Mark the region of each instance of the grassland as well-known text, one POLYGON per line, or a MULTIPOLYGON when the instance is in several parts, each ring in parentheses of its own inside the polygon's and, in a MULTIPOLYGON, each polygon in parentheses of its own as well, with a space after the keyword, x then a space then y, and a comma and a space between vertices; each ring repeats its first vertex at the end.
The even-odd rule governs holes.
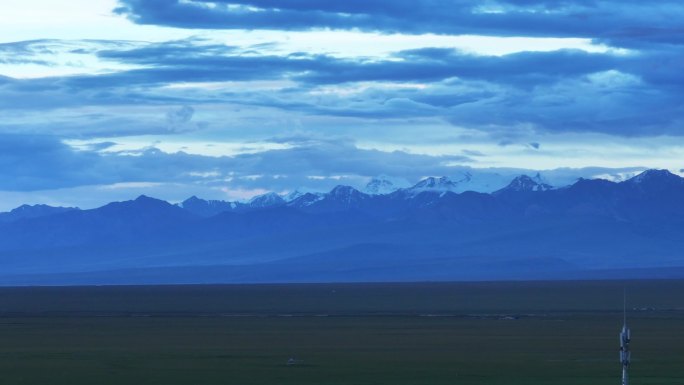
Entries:
POLYGON ((621 306, 623 286, 628 288, 630 305, 629 321, 633 330, 632 384, 684 384, 684 281, 594 282, 565 282, 283 285, 41 288, 0 288, 0 384, 157 384, 162 385, 267 384, 271 385, 382 384, 412 385, 449 384, 561 384, 602 385, 619 383, 618 334, 622 321, 621 306), (291 356, 297 359, 297 365, 285 365, 291 356))

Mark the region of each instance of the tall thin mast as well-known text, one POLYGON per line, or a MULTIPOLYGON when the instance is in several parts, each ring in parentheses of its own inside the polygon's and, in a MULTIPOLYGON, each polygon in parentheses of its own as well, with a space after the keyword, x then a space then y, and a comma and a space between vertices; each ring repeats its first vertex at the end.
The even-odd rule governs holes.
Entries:
POLYGON ((631 335, 630 330, 627 325, 626 318, 626 288, 623 294, 623 325, 622 330, 620 334, 620 359, 622 367, 622 385, 628 385, 628 369, 630 365, 631 361, 631 354, 630 349, 631 335))
POLYGON ((624 288, 623 291, 623 326, 627 327, 626 326, 626 288, 624 288))

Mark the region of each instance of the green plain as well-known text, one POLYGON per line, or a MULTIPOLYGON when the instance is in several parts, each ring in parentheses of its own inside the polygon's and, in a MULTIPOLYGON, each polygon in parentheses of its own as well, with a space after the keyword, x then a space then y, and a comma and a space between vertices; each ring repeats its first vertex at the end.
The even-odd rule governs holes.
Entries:
POLYGON ((86 384, 233 385, 264 384, 283 385, 370 384, 415 385, 446 384, 510 385, 525 384, 594 385, 619 384, 618 334, 622 325, 622 292, 627 286, 629 303, 628 321, 633 331, 632 385, 684 384, 684 281, 538 282, 195 286, 32 288, 0 288, 0 384, 86 384), (296 358, 296 365, 287 365, 288 358, 296 358))

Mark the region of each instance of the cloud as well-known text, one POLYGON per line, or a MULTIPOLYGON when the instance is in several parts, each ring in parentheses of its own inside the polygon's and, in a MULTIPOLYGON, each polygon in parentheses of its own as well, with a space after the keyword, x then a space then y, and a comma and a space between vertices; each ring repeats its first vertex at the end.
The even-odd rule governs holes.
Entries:
POLYGON ((177 109, 167 112, 166 117, 167 127, 170 132, 176 133, 193 131, 204 128, 208 125, 203 122, 192 124, 191 121, 196 110, 190 106, 186 105, 177 109))
POLYGON ((474 150, 463 149, 462 152, 465 155, 471 157, 480 157, 487 156, 486 154, 480 151, 474 150))
MULTIPOLYGON (((580 153, 596 137, 622 143, 611 148, 631 164, 649 164, 648 147, 684 136, 684 113, 681 96, 684 92, 684 33, 680 27, 684 6, 680 1, 590 0, 395 1, 229 0, 120 0, 116 11, 137 23, 196 29, 192 31, 175 30, 172 36, 211 35, 214 39, 194 37, 160 42, 88 40, 38 40, 0 44, 0 190, 25 191, 103 185, 141 189, 183 186, 183 191, 255 191, 289 189, 298 186, 324 190, 335 183, 363 184, 368 176, 387 174, 416 181, 421 175, 449 175, 463 165, 522 163, 553 154, 560 147, 580 153), (511 54, 485 55, 430 45, 446 41, 423 33, 443 35, 472 35, 582 38, 584 50, 535 51, 528 46, 511 54), (392 44, 366 58, 349 53, 371 50, 347 50, 344 42, 310 52, 291 52, 323 29, 337 40, 350 35, 329 30, 373 31, 395 35, 381 41, 408 38, 413 42, 425 42, 421 48, 388 53, 392 44), (224 33, 210 29, 309 31, 280 37, 301 40, 273 48, 268 32, 240 33, 226 45, 224 33), (207 139, 223 143, 225 147, 200 148, 207 139), (66 143, 84 143, 75 148, 66 143)), ((171 32, 158 28, 154 40, 171 32)))
POLYGON ((40 135, 0 135, 0 174, 4 176, 0 180, 0 189, 9 190, 23 190, 42 189, 46 187, 57 188, 73 185, 73 180, 86 181, 98 181, 102 177, 95 172, 99 161, 99 156, 93 153, 81 151, 76 152, 53 137, 40 135))
MULTIPOLYGON (((347 175, 351 178, 361 179, 380 174, 401 175, 415 177, 421 175, 444 172, 450 169, 447 163, 470 163, 470 159, 465 156, 435 156, 412 154, 400 151, 387 152, 370 149, 361 149, 344 139, 338 141, 328 140, 324 142, 312 140, 288 149, 274 150, 231 156, 214 157, 189 154, 183 152, 167 153, 153 147, 144 148, 137 151, 97 152, 101 147, 75 149, 53 136, 35 135, 15 135, 1 134, 0 139, 0 173, 4 176, 0 181, 0 190, 11 191, 31 191, 74 187, 86 185, 106 185, 126 183, 195 183, 207 186, 229 187, 233 189, 290 189, 305 183, 312 187, 308 177, 312 175, 347 175)), ((317 187, 331 187, 332 181, 314 182, 317 187)))
MULTIPOLYGON (((215 199, 242 199, 266 191, 284 192, 299 189, 307 191, 327 191, 340 183, 361 188, 372 176, 383 175, 415 182, 427 175, 443 175, 461 178, 466 173, 498 181, 502 186, 519 174, 530 174, 531 170, 515 169, 473 169, 468 165, 475 165, 471 158, 462 156, 434 156, 395 151, 389 152, 370 149, 361 149, 345 141, 312 144, 315 140, 299 147, 226 157, 211 157, 181 153, 166 153, 152 147, 132 153, 100 153, 89 150, 75 150, 54 137, 21 135, 0 135, 0 171, 5 177, 0 180, 0 209, 9 209, 23 203, 46 203, 58 205, 93 207, 115 200, 130 199, 142 193, 178 202, 192 195, 215 199)), ((636 171, 635 168, 616 169, 588 168, 545 171, 544 176, 556 186, 573 182, 576 178, 636 171)))
POLYGON ((527 87, 555 81, 561 78, 603 71, 620 66, 617 56, 611 55, 590 53, 578 50, 560 50, 549 52, 525 52, 499 56, 472 55, 451 49, 426 48, 426 49, 403 51, 396 54, 400 61, 395 60, 351 63, 339 61, 320 68, 316 71, 301 77, 302 80, 318 83, 337 83, 355 81, 437 81, 453 78, 479 80, 486 80, 492 82, 517 84, 527 87))
POLYGON ((49 46, 48 41, 27 41, 23 42, 13 42, 0 44, 0 64, 35 64, 48 66, 54 63, 45 59, 45 56, 53 55, 56 52, 49 46))
MULTIPOLYGON (((99 74, 30 79, 20 82, 15 89, 31 89, 46 92, 61 89, 73 91, 126 88, 130 90, 137 86, 162 85, 181 82, 245 81, 275 79, 289 79, 310 85, 337 84, 366 81, 423 82, 441 81, 449 78, 474 79, 531 86, 539 83, 552 82, 563 77, 574 76, 626 67, 632 61, 627 58, 605 53, 591 53, 579 50, 560 50, 548 52, 524 52, 498 56, 471 55, 454 49, 428 48, 397 52, 393 57, 383 60, 367 60, 363 58, 338 58, 321 54, 314 55, 299 53, 284 55, 248 55, 234 47, 207 43, 197 38, 159 43, 153 43, 140 47, 121 46, 113 49, 107 44, 94 52, 98 58, 114 61, 122 65, 140 67, 99 74)), ((112 97, 120 96, 130 97, 130 94, 111 93, 103 96, 112 97)))
POLYGON ((115 142, 108 141, 106 142, 101 142, 93 143, 89 144, 86 146, 88 150, 93 151, 102 151, 117 145, 117 143, 115 142))
MULTIPOLYGON (((221 53, 207 58, 204 47, 193 40, 157 44, 144 48, 107 49, 107 57, 130 61, 121 64, 145 64, 148 68, 118 71, 106 74, 15 80, 0 85, 1 132, 20 132, 27 129, 76 137, 185 133, 212 125, 221 126, 237 116, 234 110, 225 107, 222 113, 216 106, 245 106, 275 109, 279 118, 297 119, 302 116, 321 116, 376 120, 435 117, 455 125, 479 129, 496 134, 499 128, 531 127, 540 132, 603 132, 619 136, 684 135, 680 97, 684 80, 668 53, 641 54, 635 57, 564 50, 549 52, 528 52, 499 56, 476 56, 445 49, 427 49, 397 52, 394 59, 367 61, 363 59, 342 59, 321 55, 271 56, 243 56, 232 49, 222 51, 212 46, 207 50, 221 53), (249 82, 255 80, 287 80, 296 85, 263 91, 250 89, 249 82), (191 113, 198 106, 212 106, 211 119, 195 122, 191 113), (54 113, 48 124, 24 114, 21 110, 40 110, 42 114, 54 113), (231 82, 224 88, 202 88, 203 82, 231 82), (653 62, 662 63, 653 70, 653 62)), ((240 116, 265 125, 274 123, 274 117, 243 111, 240 116)))
MULTIPOLYGON (((157 43, 84 41, 82 50, 76 41, 65 45, 72 51, 82 51, 119 66, 119 70, 103 73, 23 79, 0 78, 0 133, 48 133, 68 137, 113 137, 129 135, 184 134, 209 127, 262 127, 293 124, 307 117, 320 117, 323 125, 343 119, 362 125, 383 121, 392 124, 401 119, 432 119, 489 133, 495 142, 508 140, 520 130, 542 132, 600 132, 618 136, 684 135, 684 115, 679 97, 684 90, 684 74, 679 67, 682 47, 665 48, 660 44, 629 54, 610 52, 595 53, 578 50, 559 50, 547 52, 521 52, 499 56, 475 55, 452 49, 428 47, 397 52, 386 58, 347 58, 299 53, 272 55, 195 38, 157 43), (197 121, 183 106, 202 111, 202 121, 197 121), (280 84, 267 89, 253 88, 255 81, 280 84), (39 120, 29 111, 41 111, 39 120)), ((57 41, 16 43, 12 49, 49 52, 64 50, 57 41)))
MULTIPOLYGON (((0 172, 4 176, 0 181, 0 197, 6 197, 8 202, 95 206, 114 199, 129 199, 140 194, 150 194, 172 200, 179 200, 194 194, 217 199, 234 199, 265 191, 285 192, 300 188, 309 191, 327 191, 341 183, 361 188, 372 176, 383 175, 415 182, 427 175, 459 176, 465 173, 488 175, 504 184, 517 175, 532 172, 524 169, 472 169, 478 164, 470 156, 481 156, 481 153, 471 152, 466 155, 435 155, 415 154, 403 151, 384 151, 360 148, 347 139, 333 140, 302 139, 307 135, 303 132, 291 148, 217 157, 188 154, 183 152, 167 153, 153 147, 143 148, 137 151, 102 152, 84 147, 75 149, 55 137, 35 135, 0 135, 0 172)), ((589 168, 585 169, 561 169, 544 172, 544 176, 555 184, 560 185, 574 181, 578 176, 589 177, 638 170, 634 168, 616 169, 589 168)))
POLYGON ((193 107, 187 106, 183 106, 178 109, 173 111, 169 111, 166 116, 167 116, 167 122, 171 125, 175 125, 188 123, 192 118, 195 111, 193 107))
POLYGON ((390 33, 474 34, 500 36, 531 36, 586 37, 608 41, 615 45, 630 46, 642 44, 682 44, 684 37, 679 21, 684 15, 684 4, 674 0, 664 0, 653 3, 630 0, 564 1, 538 0, 458 1, 453 2, 377 0, 339 2, 284 0, 121 0, 115 12, 126 16, 135 23, 160 25, 184 28, 217 29, 268 29, 275 30, 352 29, 390 33))

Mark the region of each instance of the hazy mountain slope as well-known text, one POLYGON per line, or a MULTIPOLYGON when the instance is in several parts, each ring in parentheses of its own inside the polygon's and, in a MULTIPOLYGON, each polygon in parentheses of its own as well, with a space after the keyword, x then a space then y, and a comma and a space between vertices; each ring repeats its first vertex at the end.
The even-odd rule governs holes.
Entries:
POLYGON ((651 170, 622 183, 583 179, 571 186, 557 189, 528 177, 518 177, 508 186, 492 194, 451 192, 448 180, 428 179, 416 191, 415 186, 385 194, 372 195, 341 185, 324 195, 304 194, 289 202, 271 193, 254 200, 255 204, 212 214, 142 196, 132 201, 113 203, 94 210, 70 211, 0 224, 0 262, 4 276, 34 274, 93 272, 156 269, 225 266, 225 281, 260 281, 391 280, 450 279, 511 279, 584 274, 582 272, 684 266, 684 179, 663 171, 651 170))
POLYGON ((13 222, 24 219, 29 219, 43 217, 66 212, 79 210, 78 208, 70 207, 56 207, 45 205, 23 205, 8 212, 0 213, 0 223, 4 223, 13 222))

